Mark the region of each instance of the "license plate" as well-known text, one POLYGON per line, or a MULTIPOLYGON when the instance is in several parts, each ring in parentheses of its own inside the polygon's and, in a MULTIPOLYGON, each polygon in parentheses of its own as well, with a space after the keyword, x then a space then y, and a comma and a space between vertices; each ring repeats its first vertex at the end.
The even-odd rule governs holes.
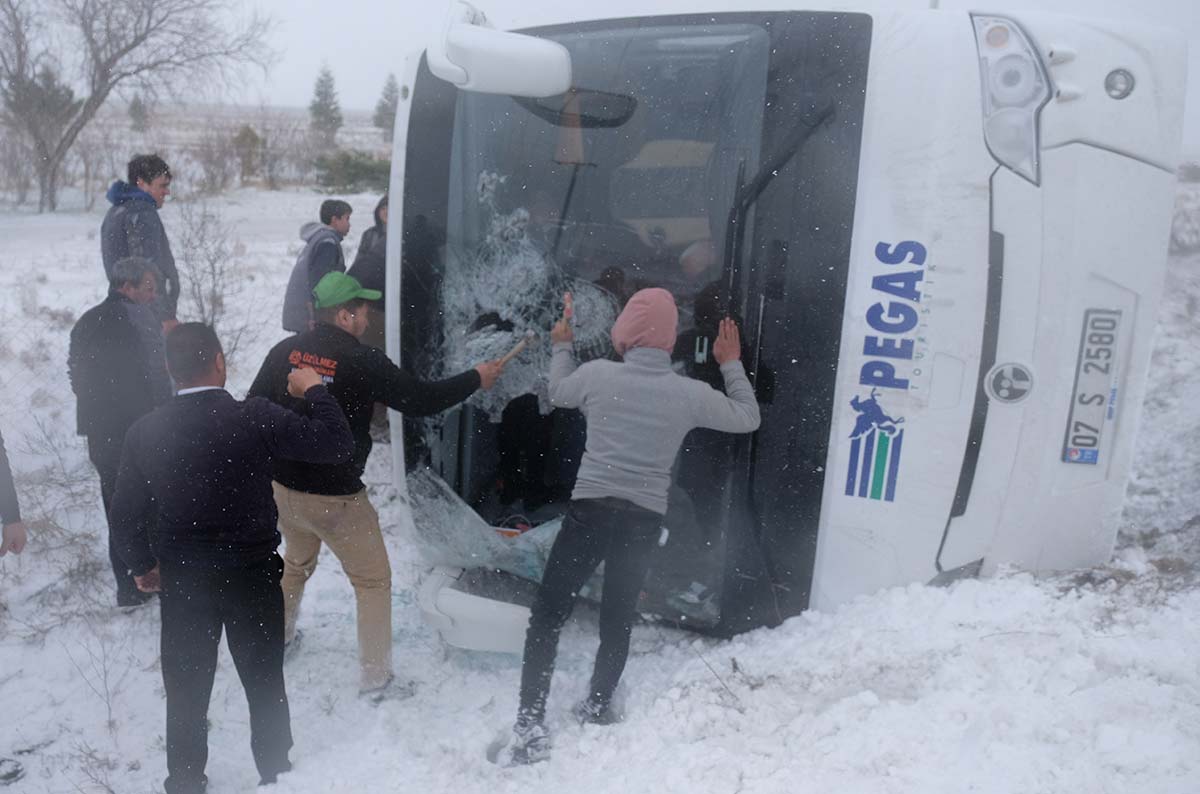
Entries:
POLYGON ((1100 309, 1087 309, 1085 313, 1076 370, 1075 383, 1066 431, 1062 458, 1063 462, 1095 465, 1100 463, 1105 426, 1114 418, 1117 398, 1118 367, 1117 352, 1122 313, 1116 310, 1100 309))

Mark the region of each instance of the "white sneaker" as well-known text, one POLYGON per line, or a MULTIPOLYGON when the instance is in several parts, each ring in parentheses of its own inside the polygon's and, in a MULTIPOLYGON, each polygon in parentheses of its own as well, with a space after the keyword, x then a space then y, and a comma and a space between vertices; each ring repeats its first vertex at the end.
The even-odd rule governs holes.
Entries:
POLYGON ((416 694, 417 684, 413 681, 401 681, 391 674, 386 682, 379 686, 367 689, 360 689, 359 696, 376 705, 386 700, 401 700, 409 698, 416 694))

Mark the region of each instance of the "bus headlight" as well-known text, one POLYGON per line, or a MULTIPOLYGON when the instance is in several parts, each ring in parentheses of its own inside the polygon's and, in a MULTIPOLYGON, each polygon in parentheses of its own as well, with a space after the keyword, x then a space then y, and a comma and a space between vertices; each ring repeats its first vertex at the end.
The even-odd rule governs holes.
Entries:
POLYGON ((1038 138, 1038 118, 1042 107, 1052 95, 1049 78, 1041 59, 1026 35, 1015 22, 1001 17, 973 15, 982 78, 983 126, 986 144, 997 161, 1035 184, 1040 181, 1038 138))

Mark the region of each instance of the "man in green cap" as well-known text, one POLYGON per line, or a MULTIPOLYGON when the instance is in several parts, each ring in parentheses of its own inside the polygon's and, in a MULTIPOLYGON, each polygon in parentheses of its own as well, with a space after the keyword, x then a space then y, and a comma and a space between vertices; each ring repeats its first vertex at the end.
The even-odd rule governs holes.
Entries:
POLYGON ((486 362, 443 381, 421 382, 395 365, 382 351, 358 341, 368 325, 368 301, 379 299, 381 292, 363 288, 355 278, 337 271, 324 275, 313 290, 315 328, 283 340, 270 351, 249 392, 305 414, 309 405, 288 395, 287 376, 293 368, 310 368, 318 372, 347 417, 355 440, 355 453, 344 464, 324 465, 277 459, 273 476, 280 528, 285 544, 282 586, 285 605, 285 643, 296 642, 296 617, 306 581, 314 572, 322 542, 336 555, 355 590, 361 675, 360 692, 376 700, 403 689, 395 683, 392 667, 391 571, 376 511, 369 502, 361 479, 372 444, 369 432, 373 406, 377 401, 407 415, 422 416, 437 413, 464 401, 479 388, 490 389, 504 366, 498 361, 486 362))

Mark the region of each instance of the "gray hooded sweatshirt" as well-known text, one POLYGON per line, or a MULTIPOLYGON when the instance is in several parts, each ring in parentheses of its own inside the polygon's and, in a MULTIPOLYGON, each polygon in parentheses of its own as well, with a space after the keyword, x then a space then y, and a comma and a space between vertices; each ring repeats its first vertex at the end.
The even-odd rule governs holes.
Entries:
POLYGON ((761 419, 757 400, 740 361, 729 361, 719 367, 726 387, 724 394, 704 382, 679 375, 672 370, 670 353, 656 348, 637 348, 626 351, 623 363, 599 359, 577 367, 571 343, 555 343, 549 378, 549 398, 554 407, 579 408, 587 418, 586 446, 571 499, 619 498, 660 514, 666 514, 672 465, 686 434, 696 427, 732 433, 749 433, 758 428, 761 419))
POLYGON ((300 229, 300 237, 306 244, 295 264, 286 289, 282 317, 283 330, 295 333, 300 333, 309 330, 311 315, 312 290, 325 274, 332 271, 345 272, 346 268, 341 244, 343 237, 329 226, 315 221, 306 223, 300 229))

